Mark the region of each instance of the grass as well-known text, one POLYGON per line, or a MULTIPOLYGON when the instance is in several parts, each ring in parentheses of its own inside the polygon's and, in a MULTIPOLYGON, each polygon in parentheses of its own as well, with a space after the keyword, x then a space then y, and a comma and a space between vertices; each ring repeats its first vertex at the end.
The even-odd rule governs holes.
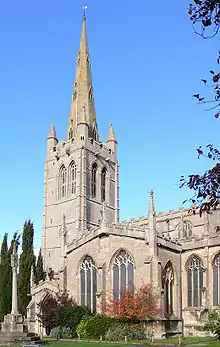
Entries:
MULTIPOLYGON (((63 340, 53 341, 49 341, 49 339, 44 342, 46 343, 41 345, 47 347, 111 347, 125 347, 125 345, 126 344, 114 343, 114 342, 110 344, 109 343, 101 342, 103 343, 97 342, 87 342, 67 341, 63 340)), ((201 346, 210 347, 220 347, 220 341, 217 341, 215 338, 211 337, 187 337, 182 339, 182 343, 185 345, 196 344, 194 345, 199 344, 198 346, 203 347, 201 346), (203 344, 204 341, 204 346, 203 344)), ((180 343, 178 338, 168 338, 170 339, 156 340, 155 341, 153 345, 157 345, 159 344, 163 345, 176 344, 180 343)), ((152 343, 149 339, 144 341, 140 341, 138 342, 147 345, 152 345, 152 343)), ((134 343, 129 344, 129 341, 126 345, 128 347, 134 347, 134 343)), ((17 344, 15 345, 9 347, 22 347, 21 346, 21 344, 17 344)), ((9 346, 0 346, 3 347, 7 347, 9 346)))

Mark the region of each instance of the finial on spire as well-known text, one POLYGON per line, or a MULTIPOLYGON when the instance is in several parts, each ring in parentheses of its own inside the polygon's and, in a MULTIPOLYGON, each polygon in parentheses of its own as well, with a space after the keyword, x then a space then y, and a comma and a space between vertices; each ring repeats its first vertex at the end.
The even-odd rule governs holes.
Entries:
POLYGON ((89 6, 85 5, 83 7, 83 20, 86 20, 86 10, 88 7, 89 6))

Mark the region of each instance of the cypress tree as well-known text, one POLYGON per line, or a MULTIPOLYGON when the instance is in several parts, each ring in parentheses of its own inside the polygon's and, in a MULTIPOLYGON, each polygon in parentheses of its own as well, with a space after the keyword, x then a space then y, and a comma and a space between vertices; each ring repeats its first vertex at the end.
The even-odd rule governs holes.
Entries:
POLYGON ((20 256, 19 265, 18 288, 18 297, 19 309, 21 314, 25 315, 27 306, 30 301, 30 282, 31 270, 32 266, 35 266, 35 259, 33 246, 34 236, 34 230, 33 223, 29 220, 24 223, 22 238, 22 252, 20 256))
POLYGON ((8 314, 11 310, 12 290, 12 278, 11 259, 11 255, 13 251, 13 245, 15 241, 18 249, 19 241, 19 237, 17 233, 14 233, 11 243, 9 250, 8 247, 8 236, 6 233, 4 236, 1 249, 0 258, 0 320, 3 320, 4 315, 8 314))
POLYGON ((35 277, 35 283, 38 284, 41 280, 45 280, 45 273, 43 267, 43 260, 42 253, 41 249, 40 249, 37 261, 35 277))
POLYGON ((0 266, 0 319, 2 322, 4 315, 5 315, 10 312, 11 306, 11 270, 10 272, 11 267, 10 262, 8 248, 8 234, 5 234, 3 240, 1 248, 0 259, 1 259, 0 266))

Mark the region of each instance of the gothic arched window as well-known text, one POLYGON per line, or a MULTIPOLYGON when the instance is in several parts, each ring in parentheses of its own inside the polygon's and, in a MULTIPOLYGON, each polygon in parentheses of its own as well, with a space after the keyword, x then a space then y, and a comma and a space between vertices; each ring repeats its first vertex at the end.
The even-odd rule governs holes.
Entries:
POLYGON ((134 286, 134 261, 130 254, 126 251, 125 250, 121 250, 115 257, 112 265, 113 279, 113 299, 116 300, 120 299, 120 298, 124 291, 128 291, 133 292, 134 286))
POLYGON ((213 306, 219 306, 220 302, 220 253, 219 253, 215 256, 213 264, 213 306))
POLYGON ((172 315, 173 313, 173 294, 174 276, 173 267, 171 263, 172 262, 168 262, 166 266, 165 265, 163 280, 164 293, 165 301, 165 313, 172 315))
POLYGON ((106 168, 103 168, 101 174, 101 200, 102 202, 106 201, 106 175, 107 171, 106 168))
POLYGON ((92 312, 96 312, 96 303, 97 281, 97 271, 93 260, 90 256, 86 256, 83 261, 80 270, 80 276, 81 298, 81 305, 83 306, 87 306, 91 311, 92 312))
POLYGON ((97 177, 97 165, 95 162, 92 167, 92 171, 91 184, 91 192, 92 198, 95 198, 96 197, 96 193, 97 177))
POLYGON ((76 193, 76 167, 75 162, 71 162, 70 166, 69 175, 70 189, 70 193, 71 195, 76 193))
POLYGON ((186 266, 187 272, 187 279, 188 299, 188 307, 196 307, 201 306, 202 302, 203 277, 203 266, 202 262, 200 258, 194 255, 195 256, 191 257, 187 263, 187 268, 186 266))
POLYGON ((66 197, 67 187, 67 178, 66 169, 64 165, 60 168, 59 177, 59 196, 61 199, 65 197, 66 197))

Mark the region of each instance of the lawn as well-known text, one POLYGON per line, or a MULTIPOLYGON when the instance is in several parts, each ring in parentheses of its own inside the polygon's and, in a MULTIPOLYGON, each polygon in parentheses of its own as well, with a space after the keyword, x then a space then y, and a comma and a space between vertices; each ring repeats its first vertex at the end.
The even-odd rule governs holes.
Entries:
MULTIPOLYGON (((42 346, 47 347, 126 347, 134 347, 134 343, 129 344, 129 342, 126 344, 121 343, 90 342, 86 342, 68 341, 61 340, 57 341, 45 341, 45 343, 42 343, 42 346)), ((186 338, 182 339, 182 343, 187 346, 187 345, 191 345, 201 347, 203 346, 208 347, 220 347, 220 342, 215 339, 210 337, 205 338, 189 337, 191 338, 186 338)), ((142 341, 142 344, 146 346, 147 345, 160 345, 158 344, 165 345, 174 344, 178 345, 180 339, 176 338, 171 338, 169 339, 159 340, 155 340, 154 344, 152 344, 150 340, 142 341)), ((15 345, 9 347, 22 347, 21 346, 21 344, 17 344, 15 345)), ((9 346, 0 346, 3 347, 7 347, 9 346)))

